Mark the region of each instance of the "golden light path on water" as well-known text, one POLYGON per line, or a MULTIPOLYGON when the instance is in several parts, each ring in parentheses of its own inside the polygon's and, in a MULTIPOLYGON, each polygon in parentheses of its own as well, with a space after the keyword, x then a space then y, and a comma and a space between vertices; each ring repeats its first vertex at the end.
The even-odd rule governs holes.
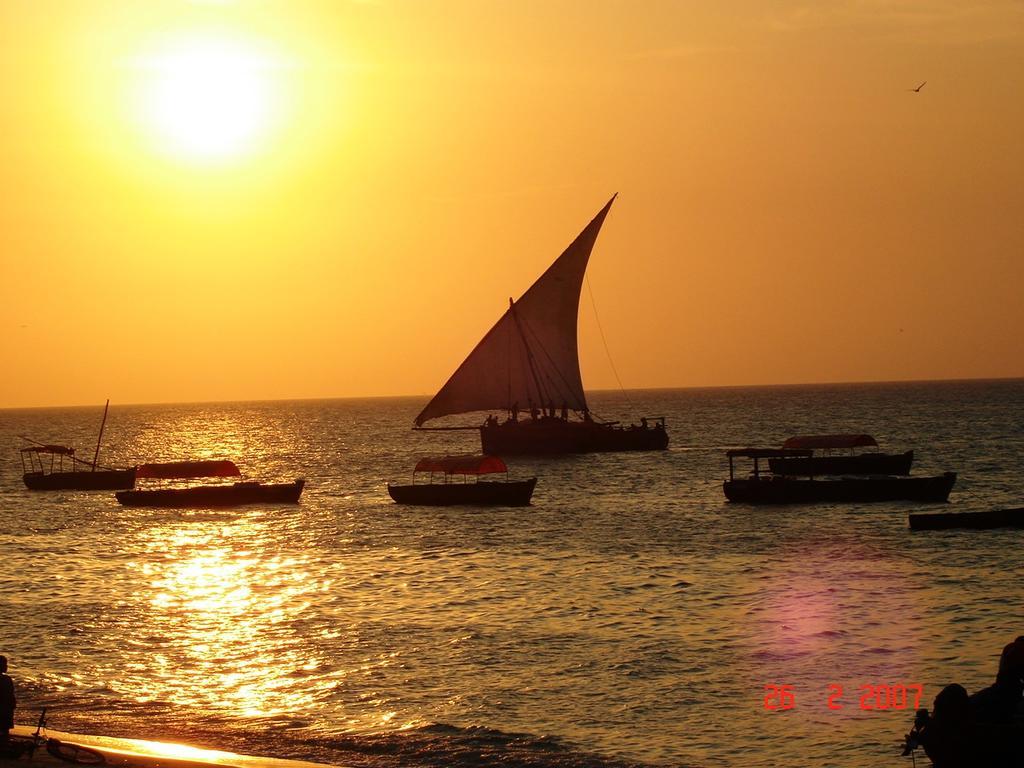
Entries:
POLYGON ((315 673, 322 661, 309 654, 297 637, 283 644, 274 627, 293 620, 309 608, 309 594, 330 588, 330 582, 318 581, 305 569, 303 559, 266 554, 258 550, 271 522, 246 519, 236 523, 202 522, 156 527, 147 532, 143 543, 152 560, 137 565, 151 593, 151 627, 172 635, 181 658, 158 654, 155 663, 166 679, 175 681, 174 688, 155 685, 151 691, 141 690, 134 693, 142 698, 173 690, 178 703, 220 707, 251 718, 307 709, 313 690, 293 688, 280 670, 315 673))

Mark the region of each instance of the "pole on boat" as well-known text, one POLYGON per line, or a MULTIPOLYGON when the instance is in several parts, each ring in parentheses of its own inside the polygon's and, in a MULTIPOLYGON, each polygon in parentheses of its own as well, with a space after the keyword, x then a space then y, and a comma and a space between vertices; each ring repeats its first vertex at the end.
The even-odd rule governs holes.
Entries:
POLYGON ((100 429, 93 461, 92 466, 92 471, 95 472, 97 464, 99 450, 109 406, 109 398, 106 403, 100 429))

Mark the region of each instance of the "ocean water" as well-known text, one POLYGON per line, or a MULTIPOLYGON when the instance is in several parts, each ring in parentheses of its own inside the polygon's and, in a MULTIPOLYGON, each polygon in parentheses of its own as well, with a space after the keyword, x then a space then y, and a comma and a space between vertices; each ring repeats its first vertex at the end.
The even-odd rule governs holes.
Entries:
POLYGON ((195 745, 353 766, 871 766, 905 764, 899 753, 920 685, 923 707, 950 681, 972 692, 992 682, 1001 646, 1024 631, 1022 530, 909 532, 906 514, 919 509, 968 510, 1024 505, 1024 381, 996 381, 594 393, 592 407, 608 419, 666 415, 672 443, 668 452, 510 460, 513 477, 539 477, 532 507, 498 509, 401 507, 390 502, 384 484, 408 479, 417 456, 477 450, 476 433, 414 433, 409 430, 422 398, 111 407, 101 460, 113 466, 187 458, 232 458, 250 479, 308 479, 300 505, 209 510, 126 509, 108 492, 28 492, 22 485, 18 434, 72 445, 91 458, 100 408, 0 410, 0 651, 9 657, 19 696, 18 722, 29 725, 45 705, 54 729, 187 742, 195 745), (792 433, 869 432, 889 451, 916 450, 914 474, 960 473, 949 503, 752 507, 725 503, 726 447, 777 445, 792 433), (880 685, 910 687, 906 704, 869 708, 880 685), (767 685, 791 685, 792 709, 766 709, 767 685))

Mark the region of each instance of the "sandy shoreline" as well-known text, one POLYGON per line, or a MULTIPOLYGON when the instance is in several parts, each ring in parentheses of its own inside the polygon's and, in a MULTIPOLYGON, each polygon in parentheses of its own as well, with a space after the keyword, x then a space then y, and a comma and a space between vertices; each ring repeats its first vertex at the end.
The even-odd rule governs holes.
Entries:
MULTIPOLYGON (((25 756, 16 760, 4 760, 3 762, 28 768, 56 768, 76 764, 59 758, 47 752, 46 739, 55 739, 66 744, 79 745, 102 753, 104 759, 102 765, 128 768, 324 768, 324 764, 296 760, 246 755, 223 751, 198 748, 184 744, 69 733, 43 728, 41 741, 31 758, 25 756)), ((11 732, 14 741, 30 740, 35 732, 35 727, 17 725, 11 732)))

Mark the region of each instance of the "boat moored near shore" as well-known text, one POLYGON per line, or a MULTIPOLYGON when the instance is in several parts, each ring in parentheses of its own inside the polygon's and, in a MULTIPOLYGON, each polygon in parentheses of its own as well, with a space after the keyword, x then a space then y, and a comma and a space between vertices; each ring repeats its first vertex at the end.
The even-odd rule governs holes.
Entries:
POLYGON ((941 513, 916 513, 908 515, 908 523, 911 530, 933 530, 966 529, 984 530, 1000 528, 1024 528, 1024 508, 1014 508, 967 512, 941 513))
POLYGON ((412 485, 387 485, 389 494, 395 502, 402 504, 432 506, 475 505, 500 506, 524 506, 529 504, 536 484, 536 476, 520 481, 508 481, 508 467, 501 458, 489 456, 460 456, 430 457, 422 459, 415 465, 412 485), (505 473, 505 481, 480 481, 480 475, 505 473), (416 483, 417 474, 429 474, 427 482, 416 483), (439 476, 441 481, 434 481, 439 476))
POLYGON ((743 448, 728 451, 729 465, 729 478, 722 486, 728 501, 755 504, 781 504, 831 502, 874 502, 902 500, 924 502, 946 502, 956 479, 956 473, 949 472, 936 476, 909 477, 905 476, 875 475, 828 477, 778 475, 761 472, 760 460, 807 458, 813 453, 809 450, 743 448), (736 479, 734 465, 735 458, 753 459, 753 472, 746 478, 736 479))
POLYGON ((188 508, 234 506, 259 503, 298 503, 306 481, 300 478, 291 483, 277 484, 265 484, 258 482, 238 482, 230 484, 204 485, 182 488, 170 488, 120 491, 116 495, 118 502, 125 506, 141 507, 188 508))

